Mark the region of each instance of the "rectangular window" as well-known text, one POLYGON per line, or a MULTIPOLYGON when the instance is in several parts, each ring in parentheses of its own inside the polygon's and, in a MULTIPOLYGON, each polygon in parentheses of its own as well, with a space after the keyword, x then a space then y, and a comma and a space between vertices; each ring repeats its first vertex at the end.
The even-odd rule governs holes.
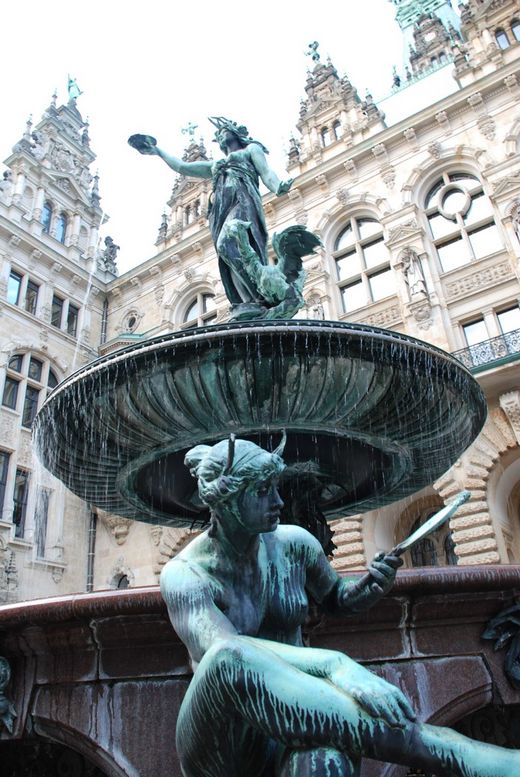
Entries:
POLYGON ((395 293, 395 278, 393 269, 388 269, 373 275, 369 276, 369 282, 373 301, 377 301, 395 293))
POLYGON ((343 305, 345 313, 364 307, 367 303, 367 298, 365 288, 363 283, 361 280, 357 282, 341 288, 341 292, 343 301, 343 305))
POLYGON ((20 297, 20 292, 22 280, 22 275, 14 271, 11 271, 8 282, 7 297, 8 302, 14 305, 18 305, 20 297))
POLYGON ((491 224, 481 228, 469 234, 469 239, 476 258, 479 259, 497 252, 503 249, 503 245, 497 228, 495 224, 491 224))
POLYGON ((384 244, 382 239, 380 239, 362 247, 366 269, 370 269, 382 264, 388 263, 388 252, 384 244))
POLYGON ((23 537, 24 533, 29 485, 29 473, 25 470, 17 468, 16 472, 14 493, 13 502, 13 522, 15 526, 15 537, 23 537))
POLYGON ((516 354, 520 352, 520 308, 517 306, 497 313, 497 317, 502 334, 506 345, 507 353, 512 354, 516 354))
POLYGON ((443 272, 447 272, 470 262, 470 258, 466 244, 460 236, 453 240, 437 247, 438 254, 441 262, 443 272))
POLYGON ((35 529, 34 540, 36 548, 36 553, 38 558, 44 558, 45 553, 49 506, 51 493, 48 489, 40 488, 38 490, 35 513, 35 529))
POLYGON ((0 520, 2 517, 5 500, 6 486, 7 482, 10 454, 4 451, 0 451, 0 520))
POLYGON ((57 328, 61 328, 64 302, 65 301, 56 295, 54 295, 52 300, 51 319, 51 324, 57 328))
POLYGON ((465 325, 464 324, 463 329, 466 341, 470 347, 471 363, 474 367, 492 362, 496 357, 492 344, 489 340, 489 334, 484 320, 481 319, 465 325))
POLYGON ((38 298, 39 289, 39 285, 33 281, 29 279, 27 286, 25 301, 25 310, 33 315, 36 314, 38 298))
POLYGON ((489 339, 489 336, 486 325, 483 319, 481 319, 465 325, 464 324, 463 328, 466 341, 469 347, 470 346, 477 344, 489 339))
POLYGON ((22 417, 22 426, 30 428, 36 415, 38 408, 38 404, 39 390, 28 385, 26 388, 22 417))
POLYGON ((11 409, 15 410, 17 404, 18 390, 19 382, 13 378, 7 376, 5 380, 2 402, 2 405, 11 409))
POLYGON ((77 329, 79 312, 79 308, 71 304, 69 304, 67 316, 67 333, 75 337, 77 333, 77 329))
POLYGON ((502 334, 506 334, 520 329, 520 308, 516 306, 512 308, 498 313, 497 316, 502 334))
POLYGON ((355 250, 336 260, 337 273, 339 280, 344 280, 358 275, 361 271, 361 264, 359 256, 355 250))

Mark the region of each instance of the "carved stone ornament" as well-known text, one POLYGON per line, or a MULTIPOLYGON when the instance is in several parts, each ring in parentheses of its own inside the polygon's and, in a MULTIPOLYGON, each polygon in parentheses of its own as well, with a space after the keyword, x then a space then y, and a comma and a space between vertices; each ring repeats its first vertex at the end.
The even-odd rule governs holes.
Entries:
POLYGON ((413 236, 415 237, 421 230, 415 218, 410 220, 390 229, 388 237, 385 243, 388 247, 392 247, 396 246, 400 243, 407 241, 413 236))
POLYGON ((494 185, 494 190, 493 192, 495 196, 514 191, 518 191, 520 188, 520 175, 513 175, 511 176, 507 176, 498 181, 494 185))
POLYGON ((478 126, 480 131, 485 138, 490 141, 494 140, 496 132, 496 124, 492 117, 486 115, 478 120, 478 126))
POLYGON ((13 733, 14 725, 14 720, 17 716, 15 708, 5 694, 5 690, 10 681, 11 673, 9 662, 4 657, 0 656, 0 725, 4 726, 11 735, 13 733))
POLYGON ((446 289, 446 296, 451 299, 457 297, 491 286, 504 279, 513 275, 509 262, 505 261, 497 265, 475 273, 470 274, 461 279, 447 284, 446 289))
POLYGON ((489 621, 482 635, 483 639, 495 641, 494 648, 495 652, 509 645, 504 664, 504 671, 511 685, 515 688, 520 690, 520 604, 517 603, 511 607, 504 609, 496 616, 489 621))
POLYGON ((430 328, 433 322, 432 313, 432 308, 429 299, 424 299, 426 300, 413 302, 409 303, 408 308, 416 321, 419 328, 423 330, 426 330, 430 328))
POLYGON ((387 327, 391 324, 396 323, 402 319, 401 311, 398 305, 394 305, 368 317, 364 321, 370 325, 382 327, 387 327))
POLYGON ((516 390, 504 394, 500 396, 499 401, 501 407, 507 417, 510 424, 515 434, 517 440, 520 444, 520 391, 516 390))
POLYGON ((119 516, 115 516, 103 514, 102 513, 101 518, 108 531, 111 532, 117 544, 120 545, 124 544, 128 536, 132 520, 119 516))

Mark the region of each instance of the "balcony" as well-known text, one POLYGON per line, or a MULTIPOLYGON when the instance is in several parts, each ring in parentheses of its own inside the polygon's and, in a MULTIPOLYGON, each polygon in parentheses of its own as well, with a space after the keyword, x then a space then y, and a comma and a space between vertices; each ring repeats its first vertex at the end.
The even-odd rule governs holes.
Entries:
POLYGON ((465 367, 473 372, 479 372, 520 358, 520 329, 518 329, 481 342, 463 349, 453 352, 453 354, 465 367))

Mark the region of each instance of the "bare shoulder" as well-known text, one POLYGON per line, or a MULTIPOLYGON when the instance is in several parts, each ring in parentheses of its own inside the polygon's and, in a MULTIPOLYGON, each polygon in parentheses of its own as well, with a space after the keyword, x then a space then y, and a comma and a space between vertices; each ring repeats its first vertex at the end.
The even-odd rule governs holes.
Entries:
POLYGON ((286 549, 288 553, 300 556, 303 554, 310 560, 315 560, 319 555, 323 555, 323 551, 320 543, 312 534, 305 529, 299 526, 290 524, 283 524, 278 526, 273 535, 273 539, 282 544, 286 549))
POLYGON ((165 564, 160 576, 160 585, 163 596, 169 604, 173 600, 190 599, 208 595, 211 589, 211 579, 204 565, 205 547, 204 534, 193 540, 184 550, 165 564))

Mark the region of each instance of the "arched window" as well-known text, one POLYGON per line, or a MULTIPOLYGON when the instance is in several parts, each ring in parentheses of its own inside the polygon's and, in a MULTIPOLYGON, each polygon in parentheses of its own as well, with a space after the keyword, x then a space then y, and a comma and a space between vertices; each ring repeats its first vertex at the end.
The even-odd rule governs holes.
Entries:
POLYGON ((37 412, 49 391, 57 385, 58 381, 57 377, 47 361, 29 353, 18 353, 11 356, 8 362, 2 397, 2 405, 20 413, 22 426, 27 428, 31 427, 37 412))
POLYGON ((192 213, 191 206, 187 205, 184 211, 184 217, 185 225, 189 225, 191 223, 192 219, 192 213))
MULTIPOLYGON (((444 525, 436 533, 424 538, 407 553, 405 557, 409 555, 408 563, 413 567, 424 567, 457 565, 458 561, 455 551, 455 546, 449 526, 444 525)), ((416 530, 441 508, 440 504, 438 508, 427 507, 419 508, 419 515, 404 535, 407 536, 416 530)))
POLYGON ((217 315, 215 308, 214 297, 212 294, 199 292, 194 299, 192 299, 187 308, 183 320, 183 326, 204 326, 210 324, 216 319, 217 315))
POLYGON ((375 219, 368 217, 352 217, 337 238, 333 255, 336 267, 337 278, 342 299, 343 311, 347 313, 361 308, 395 293, 395 280, 390 265, 390 257, 383 241, 383 232, 381 224, 375 219))
POLYGON ((508 48, 511 45, 508 37, 506 33, 503 29, 497 29, 495 32, 495 39, 499 48, 503 50, 508 48))
POLYGON ((480 181, 473 175, 461 172, 443 174, 430 189, 425 200, 425 208, 431 232, 437 251, 443 273, 468 263, 493 254, 503 249, 503 242, 494 221, 491 203, 483 191, 480 181))
POLYGON ((193 213, 194 219, 198 219, 201 215, 200 200, 197 199, 193 204, 193 213))
POLYGON ((520 41, 520 20, 514 18, 511 22, 511 30, 512 34, 516 41, 520 41))
POLYGON ((53 212, 52 204, 48 200, 44 204, 42 209, 41 222, 43 226, 43 232, 49 234, 50 230, 53 212))
POLYGON ((56 238, 59 242, 64 243, 66 234, 67 226, 68 222, 67 217, 64 213, 61 213, 57 219, 56 224, 55 234, 56 238))
POLYGON ((331 135, 329 130, 327 127, 323 127, 320 132, 322 146, 327 147, 331 142, 331 135))
POLYGON ((342 134, 341 126, 341 122, 337 119, 333 124, 332 129, 334 137, 336 140, 340 139, 340 138, 342 134))

